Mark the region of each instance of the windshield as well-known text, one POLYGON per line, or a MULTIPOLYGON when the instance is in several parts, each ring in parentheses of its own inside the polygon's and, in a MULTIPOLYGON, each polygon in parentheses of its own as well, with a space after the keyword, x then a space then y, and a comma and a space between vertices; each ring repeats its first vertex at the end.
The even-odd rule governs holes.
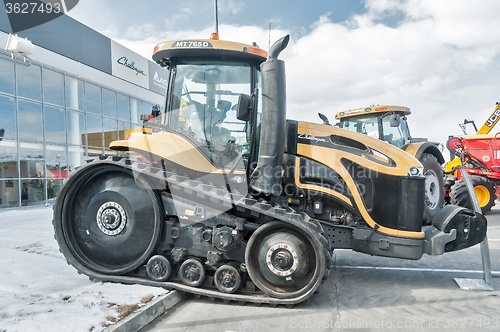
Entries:
POLYGON ((409 142, 410 138, 408 129, 404 117, 402 117, 398 127, 390 127, 390 117, 388 113, 378 117, 372 116, 359 116, 341 120, 340 127, 341 128, 360 133, 374 138, 383 140, 391 144, 400 148, 409 142), (379 124, 378 122, 381 117, 382 129, 381 133, 379 133, 379 124))
POLYGON ((367 135, 374 138, 379 139, 379 129, 377 119, 377 117, 353 117, 344 120, 343 118, 340 123, 340 127, 348 130, 367 135))
POLYGON ((170 116, 170 125, 173 129, 181 132, 195 140, 199 147, 208 154, 214 164, 221 166, 231 166, 241 153, 248 151, 249 129, 246 123, 236 118, 236 110, 239 94, 251 95, 251 67, 249 63, 225 61, 193 61, 182 61, 177 66, 173 90, 172 110, 170 116))
POLYGON ((409 143, 409 132, 407 128, 406 122, 402 116, 398 127, 390 127, 390 116, 385 116, 382 120, 384 140, 395 146, 402 148, 405 144, 409 143))

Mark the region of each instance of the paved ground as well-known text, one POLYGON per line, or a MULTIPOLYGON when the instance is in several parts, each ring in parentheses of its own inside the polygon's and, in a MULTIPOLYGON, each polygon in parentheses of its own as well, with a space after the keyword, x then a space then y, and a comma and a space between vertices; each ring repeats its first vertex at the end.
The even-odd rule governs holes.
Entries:
MULTIPOLYGON (((482 273, 466 272, 482 270, 479 246, 462 251, 434 257, 425 255, 419 262, 371 256, 346 250, 335 251, 332 271, 322 293, 312 297, 309 304, 300 304, 291 309, 283 307, 271 308, 266 305, 258 307, 253 304, 242 306, 235 303, 210 302, 207 298, 196 299, 190 295, 168 313, 160 317, 141 331, 282 331, 331 331, 335 330, 370 331, 404 330, 425 331, 450 331, 454 330, 471 331, 500 331, 500 273, 494 273, 492 281, 495 291, 467 291, 459 289, 453 278, 482 278, 482 273)), ((500 271, 500 205, 487 215, 489 225, 488 234, 492 267, 492 271, 500 271)))

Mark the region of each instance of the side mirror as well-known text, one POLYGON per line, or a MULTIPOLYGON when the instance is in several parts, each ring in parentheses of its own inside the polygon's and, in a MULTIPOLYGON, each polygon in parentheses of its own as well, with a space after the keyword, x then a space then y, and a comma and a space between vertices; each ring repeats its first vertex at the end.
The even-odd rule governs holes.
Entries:
POLYGON ((398 127, 400 125, 401 117, 399 114, 391 114, 390 117, 390 126, 393 127, 398 127))
POLYGON ((244 94, 240 94, 238 100, 236 111, 236 116, 238 120, 245 121, 249 121, 250 117, 251 109, 250 110, 251 101, 251 97, 248 95, 244 94))

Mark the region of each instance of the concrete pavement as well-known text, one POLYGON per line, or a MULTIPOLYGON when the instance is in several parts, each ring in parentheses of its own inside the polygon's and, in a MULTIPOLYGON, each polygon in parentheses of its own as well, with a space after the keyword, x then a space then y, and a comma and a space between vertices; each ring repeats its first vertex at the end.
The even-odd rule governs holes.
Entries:
POLYGON ((459 289, 453 278, 482 278, 482 274, 473 272, 482 270, 479 245, 462 251, 432 257, 426 255, 419 261, 410 261, 390 258, 374 257, 349 250, 335 250, 332 271, 324 286, 323 292, 312 297, 309 304, 300 304, 291 309, 283 307, 271 308, 265 304, 259 307, 253 304, 240 305, 236 303, 225 304, 221 301, 211 302, 206 298, 196 299, 190 295, 166 314, 159 317, 141 331, 205 331, 331 331, 335 330, 378 331, 396 330, 437 331, 465 330, 470 331, 500 330, 500 243, 500 207, 496 207, 487 216, 489 224, 488 234, 493 274, 492 284, 496 291, 467 291, 459 289))

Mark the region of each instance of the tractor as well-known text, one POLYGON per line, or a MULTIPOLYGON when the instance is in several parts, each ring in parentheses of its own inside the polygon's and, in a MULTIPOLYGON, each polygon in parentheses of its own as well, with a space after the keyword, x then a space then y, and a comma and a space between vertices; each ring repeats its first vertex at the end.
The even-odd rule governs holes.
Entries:
POLYGON ((117 155, 97 157, 78 168, 64 183, 55 202, 53 225, 60 250, 75 269, 95 280, 158 286, 179 290, 214 300, 263 303, 291 306, 307 300, 321 290, 323 281, 328 278, 333 249, 351 249, 365 254, 417 260, 424 254, 437 255, 473 246, 485 238, 487 225, 484 216, 462 207, 450 205, 441 210, 431 225, 422 231, 425 182, 422 166, 418 160, 401 149, 364 135, 332 126, 286 119, 285 64, 278 57, 288 44, 289 36, 279 39, 267 53, 257 46, 219 40, 215 35, 213 39, 194 39, 163 42, 154 48, 153 59, 170 73, 164 108, 156 121, 142 115, 144 130, 130 133, 128 139, 111 142, 110 147, 117 155))
POLYGON ((500 133, 490 134, 490 132, 496 124, 500 118, 500 105, 497 103, 496 107, 481 128, 478 131, 474 121, 464 120, 464 124, 459 124, 463 131, 464 135, 460 136, 450 136, 446 144, 447 147, 450 151, 450 162, 446 164, 445 169, 447 176, 445 180, 445 199, 449 203, 470 208, 472 208, 472 203, 466 187, 466 183, 458 169, 461 164, 465 164, 469 174, 483 214, 489 212, 494 205, 500 189, 500 153, 500 133), (467 135, 467 124, 472 124, 477 133, 471 135, 467 135))
POLYGON ((338 113, 336 114, 335 118, 340 121, 337 125, 341 128, 357 132, 376 138, 393 145, 407 152, 419 160, 422 164, 424 168, 424 174, 426 178, 425 185, 425 195, 424 224, 431 224, 433 219, 443 207, 444 203, 444 194, 443 173, 441 167, 445 160, 441 152, 438 147, 438 143, 430 142, 425 138, 413 138, 410 134, 407 117, 411 112, 409 108, 398 106, 387 106, 389 105, 377 106, 373 105, 369 107, 356 109, 338 113))

